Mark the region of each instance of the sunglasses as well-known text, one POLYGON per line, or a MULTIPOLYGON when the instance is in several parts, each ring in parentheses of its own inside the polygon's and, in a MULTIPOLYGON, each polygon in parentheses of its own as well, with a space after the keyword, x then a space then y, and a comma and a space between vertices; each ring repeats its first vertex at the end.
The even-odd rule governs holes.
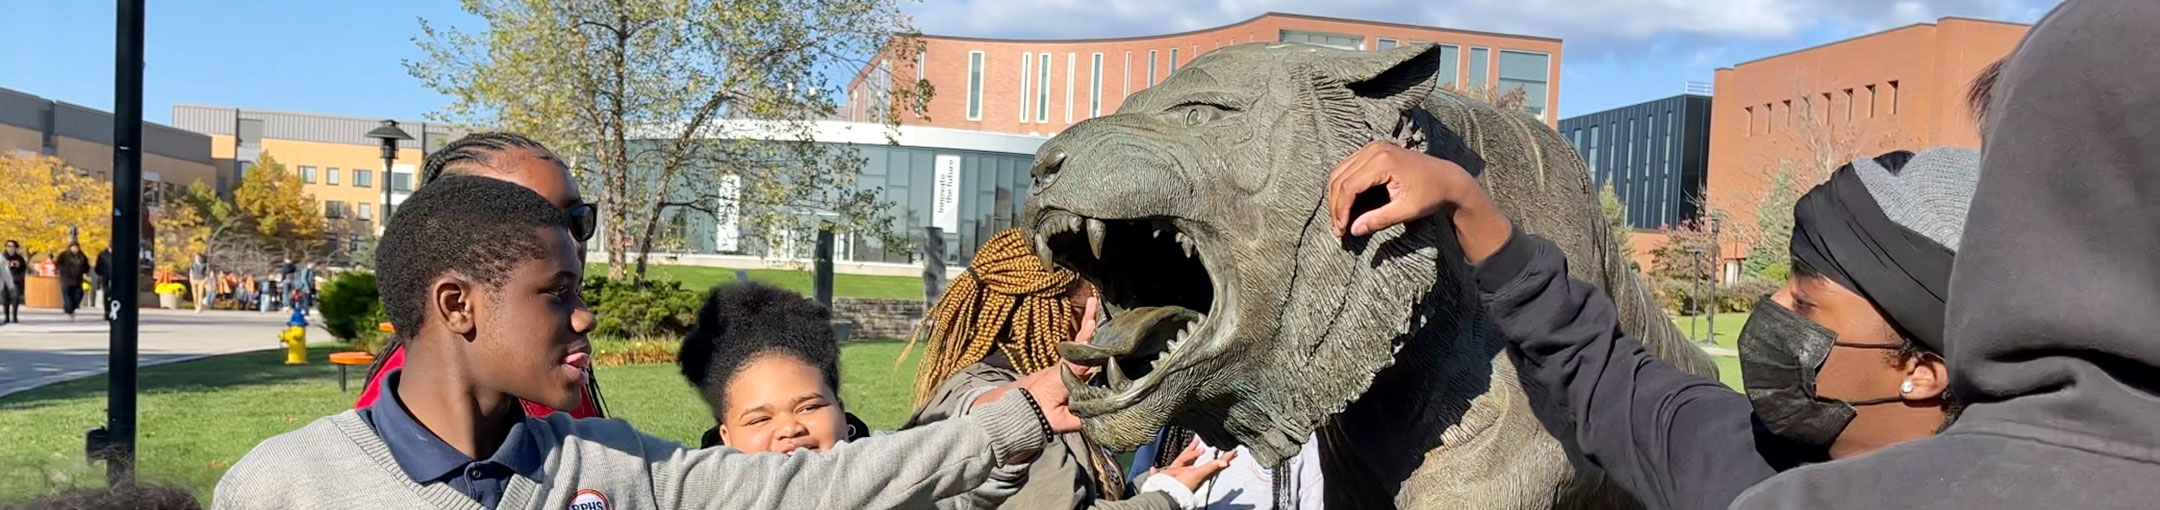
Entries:
POLYGON ((580 243, 588 242, 596 232, 598 215, 596 205, 591 203, 580 203, 570 207, 565 211, 568 218, 570 234, 580 243))

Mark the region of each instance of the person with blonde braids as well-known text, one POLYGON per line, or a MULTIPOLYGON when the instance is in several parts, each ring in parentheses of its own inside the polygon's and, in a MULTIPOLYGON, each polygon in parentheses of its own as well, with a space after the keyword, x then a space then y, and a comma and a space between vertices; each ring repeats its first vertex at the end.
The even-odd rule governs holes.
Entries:
MULTIPOLYGON (((1020 230, 1006 230, 982 245, 964 274, 956 278, 931 309, 909 344, 923 343, 925 349, 914 384, 915 411, 903 428, 910 428, 966 414, 969 404, 996 388, 1028 375, 1064 363, 1055 348, 1061 341, 1085 341, 1094 331, 1096 301, 1093 286, 1068 269, 1043 266, 1020 230)), ((1070 433, 1047 445, 1031 468, 1026 484, 999 509, 1093 508, 1098 509, 1177 509, 1187 507, 1182 498, 1160 491, 1132 494, 1112 453, 1078 433, 1070 433)), ((1157 475, 1174 478, 1190 490, 1230 463, 1227 458, 1195 464, 1194 455, 1181 457, 1181 463, 1164 467, 1157 475)))

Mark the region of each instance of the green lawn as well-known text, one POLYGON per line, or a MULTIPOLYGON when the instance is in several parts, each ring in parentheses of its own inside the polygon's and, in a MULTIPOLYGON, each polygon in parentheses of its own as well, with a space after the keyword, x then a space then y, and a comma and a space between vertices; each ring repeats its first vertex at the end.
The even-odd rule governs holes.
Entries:
MULTIPOLYGON (((1736 349, 1736 339, 1748 317, 1748 313, 1718 313, 1715 319, 1715 341, 1717 346, 1727 349, 1736 349)), ((1712 356, 1718 367, 1721 382, 1737 390, 1743 389, 1738 358, 1731 356, 1712 356)), ((1674 322, 1685 336, 1691 339, 1699 339, 1712 331, 1711 322, 1707 316, 1685 316, 1676 318, 1674 322)))
MULTIPOLYGON (((1748 313, 1720 313, 1716 315, 1714 326, 1716 345, 1730 349, 1735 347, 1737 338, 1748 317, 1748 313)), ((1713 329, 1707 316, 1684 316, 1673 319, 1675 323, 1686 337, 1692 339, 1701 339, 1713 329)))
MULTIPOLYGON (((212 487, 228 466, 262 439, 303 426, 314 419, 349 408, 358 391, 339 392, 336 369, 323 359, 342 347, 318 343, 310 352, 313 364, 285 367, 280 350, 246 353, 146 368, 139 374, 139 460, 142 480, 185 487, 207 502, 212 487)), ((0 456, 0 505, 28 500, 59 490, 103 484, 103 467, 83 461, 83 431, 104 422, 106 379, 101 376, 53 385, 0 398, 0 456)), ((597 368, 610 412, 650 433, 693 445, 710 424, 708 412, 671 363, 597 368)), ((843 346, 843 396, 851 410, 876 429, 891 429, 903 421, 912 407, 908 396, 915 364, 893 364, 903 345, 897 342, 853 342, 843 346)))
MULTIPOLYGON (((840 297, 880 298, 885 299, 920 299, 923 295, 922 280, 915 277, 877 276, 836 274, 834 278, 834 295, 840 297)), ((716 284, 735 280, 735 269, 729 268, 678 265, 655 265, 648 268, 648 275, 683 282, 683 288, 701 290, 716 284)), ((813 292, 813 273, 808 271, 752 269, 747 271, 751 279, 772 283, 808 295, 813 292)), ((588 267, 588 274, 606 274, 605 264, 595 264, 588 267)))

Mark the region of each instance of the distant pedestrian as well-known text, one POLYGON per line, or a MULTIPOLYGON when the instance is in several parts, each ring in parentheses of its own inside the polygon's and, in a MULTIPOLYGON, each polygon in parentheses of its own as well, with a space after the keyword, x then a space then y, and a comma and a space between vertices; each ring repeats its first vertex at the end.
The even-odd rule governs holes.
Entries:
POLYGON ((75 312, 84 299, 85 279, 90 273, 92 268, 88 256, 84 254, 80 245, 71 242, 64 251, 55 260, 55 267, 62 298, 62 309, 71 321, 75 320, 75 312))
POLYGON ((318 275, 316 263, 310 260, 298 273, 299 280, 296 292, 300 309, 305 313, 315 306, 317 294, 316 279, 318 275))
POLYGON ((281 261, 277 275, 280 284, 277 293, 282 301, 282 309, 289 309, 298 306, 298 302, 293 297, 297 284, 298 270, 291 259, 287 258, 281 261))
POLYGON ((195 313, 201 313, 209 300, 215 296, 214 286, 206 257, 198 253, 188 268, 189 289, 194 301, 195 313))
POLYGON ((5 252, 0 258, 4 258, 4 264, 0 264, 0 324, 19 322, 19 310, 24 298, 25 275, 29 269, 27 262, 19 252, 19 244, 12 239, 5 242, 5 252))
POLYGON ((113 291, 112 276, 116 273, 113 266, 111 249, 109 247, 101 250, 97 256, 93 267, 95 275, 94 285, 98 292, 95 297, 104 312, 103 317, 109 322, 113 316, 111 309, 113 291))

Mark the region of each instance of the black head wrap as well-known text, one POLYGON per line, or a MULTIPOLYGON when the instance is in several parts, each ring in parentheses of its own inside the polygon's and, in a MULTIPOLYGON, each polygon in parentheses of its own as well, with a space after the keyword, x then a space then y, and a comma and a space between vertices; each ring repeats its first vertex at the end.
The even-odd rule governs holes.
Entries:
MULTIPOLYGON (((1944 352, 1943 335, 1948 282, 1954 251, 1889 219, 1850 164, 1839 168, 1830 179, 1799 199, 1794 210, 1794 226, 1791 250, 1794 262, 1820 274, 1867 299, 1887 316, 1894 329, 1938 353, 1944 352)), ((1876 158, 1876 162, 1892 170, 1902 167, 1912 153, 1900 151, 1876 158)))

